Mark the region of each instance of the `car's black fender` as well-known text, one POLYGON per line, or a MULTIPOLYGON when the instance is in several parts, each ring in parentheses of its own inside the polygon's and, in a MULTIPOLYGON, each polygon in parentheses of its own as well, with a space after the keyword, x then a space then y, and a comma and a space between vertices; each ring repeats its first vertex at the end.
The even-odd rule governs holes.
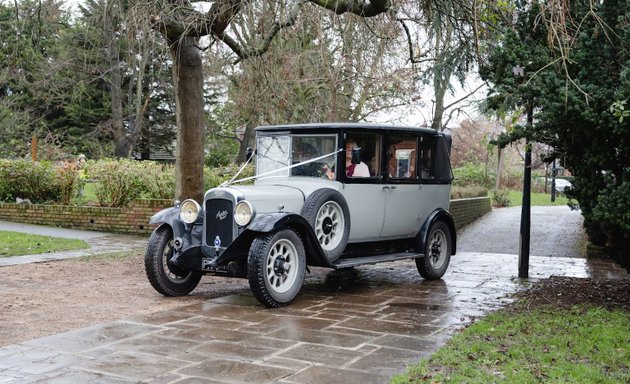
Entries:
POLYGON ((247 253, 254 238, 263 234, 277 231, 281 229, 288 228, 292 229, 299 235, 303 242, 306 253, 306 257, 307 265, 331 267, 320 247, 312 228, 308 222, 299 214, 286 212, 275 212, 256 217, 230 245, 226 249, 223 253, 216 261, 217 266, 225 265, 230 261, 246 257, 247 253))
POLYGON ((443 209, 437 209, 431 213, 425 221, 416 238, 415 243, 417 247, 417 252, 423 252, 425 243, 427 242, 427 237, 430 229, 433 224, 438 221, 443 221, 448 227, 451 233, 451 245, 452 255, 456 254, 456 232, 454 220, 449 212, 443 209))
POLYGON ((179 217, 180 210, 179 207, 170 207, 162 210, 152 216, 149 222, 151 224, 160 224, 160 226, 169 225, 173 232, 173 237, 176 243, 173 252, 173 258, 169 261, 177 266, 191 270, 199 270, 201 265, 200 261, 202 256, 201 249, 203 233, 203 227, 201 222, 190 224, 184 223, 179 217))

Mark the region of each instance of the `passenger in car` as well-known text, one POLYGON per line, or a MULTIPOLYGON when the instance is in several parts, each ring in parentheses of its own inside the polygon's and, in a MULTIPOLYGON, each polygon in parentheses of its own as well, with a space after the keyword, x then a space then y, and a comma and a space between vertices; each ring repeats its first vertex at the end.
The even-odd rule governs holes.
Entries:
MULTIPOLYGON (((357 143, 353 139, 349 139, 346 143, 346 177, 370 177, 370 173, 369 168, 360 158, 360 152, 361 148, 357 147, 357 143)), ((335 180, 335 175, 334 170, 325 165, 324 169, 326 176, 331 180, 335 180)))
POLYGON ((360 152, 361 148, 357 146, 357 143, 351 139, 346 142, 346 176, 351 177, 370 177, 369 167, 360 159, 360 152))

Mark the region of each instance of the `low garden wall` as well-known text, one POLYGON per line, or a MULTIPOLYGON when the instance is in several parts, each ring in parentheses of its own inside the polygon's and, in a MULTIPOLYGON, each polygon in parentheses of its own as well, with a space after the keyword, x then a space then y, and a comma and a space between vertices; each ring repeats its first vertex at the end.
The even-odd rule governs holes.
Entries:
POLYGON ((172 200, 136 200, 129 207, 121 208, 98 207, 32 204, 0 203, 0 219, 9 221, 53 226, 96 231, 143 235, 151 233, 155 226, 149 224, 149 218, 158 211, 173 204, 172 200))
POLYGON ((451 200, 449 210, 454 219, 456 228, 458 230, 474 221, 487 213, 491 211, 491 197, 479 197, 477 198, 471 198, 451 200))
MULTIPOLYGON (((161 209, 172 206, 172 200, 137 200, 128 207, 122 208, 29 204, 0 203, 0 219, 9 221, 106 232, 145 235, 150 234, 155 226, 149 224, 149 218, 161 209)), ((450 211, 455 220, 456 228, 459 229, 490 211, 490 197, 451 200, 450 211)))

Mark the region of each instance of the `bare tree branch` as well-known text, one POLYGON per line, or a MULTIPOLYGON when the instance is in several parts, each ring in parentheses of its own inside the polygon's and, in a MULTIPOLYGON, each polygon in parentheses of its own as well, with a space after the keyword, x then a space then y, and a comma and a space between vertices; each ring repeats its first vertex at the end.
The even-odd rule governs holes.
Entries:
POLYGON ((474 94, 480 89, 488 83, 484 82, 472 91, 466 95, 456 100, 449 104, 444 107, 445 110, 450 108, 455 105, 461 102, 474 94))
POLYGON ((389 0, 373 0, 367 3, 359 0, 307 0, 314 4, 334 12, 339 15, 346 13, 350 13, 358 15, 362 17, 373 17, 386 12, 393 6, 389 0))
MULTIPOLYGON (((268 50, 271 43, 275 37, 282 29, 290 27, 294 25, 298 17, 301 6, 307 1, 305 0, 297 3, 291 11, 287 19, 283 22, 276 21, 270 30, 262 41, 262 45, 257 48, 252 48, 248 49, 239 46, 236 51, 234 44, 238 44, 232 39, 231 44, 225 43, 236 53, 239 58, 233 63, 236 64, 242 60, 252 57, 260 56, 268 50)), ((223 34, 226 38, 227 35, 223 34)))
MULTIPOLYGON (((434 61, 435 59, 434 58, 428 59, 419 60, 415 58, 415 56, 413 48, 413 44, 412 40, 411 33, 408 26, 406 24, 404 19, 397 19, 401 24, 405 32, 407 38, 407 42, 409 55, 409 59, 412 64, 417 64, 429 61, 434 61)), ((425 54, 418 56, 421 58, 426 56, 426 54, 425 54)))

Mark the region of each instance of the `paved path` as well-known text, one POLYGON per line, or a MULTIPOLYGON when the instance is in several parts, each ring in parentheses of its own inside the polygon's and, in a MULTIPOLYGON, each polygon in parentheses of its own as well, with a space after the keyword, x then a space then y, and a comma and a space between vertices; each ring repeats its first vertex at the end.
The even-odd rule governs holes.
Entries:
MULTIPOLYGON (((454 332, 472 320, 508 303, 509 295, 524 288, 532 281, 554 275, 583 277, 590 276, 627 276, 624 270, 607 261, 578 258, 531 256, 530 279, 525 281, 516 278, 518 255, 486 252, 457 252, 443 280, 426 282, 420 278, 411 260, 363 267, 345 272, 332 271, 309 278, 301 294, 290 307, 272 310, 263 308, 250 294, 230 295, 183 308, 175 312, 157 312, 151 315, 98 325, 6 347, 0 350, 0 383, 173 383, 300 383, 304 384, 349 383, 386 383, 392 375, 405 371, 406 366, 430 354, 446 342, 454 332)), ((485 226, 488 242, 495 231, 485 226)), ((465 239, 459 246, 464 249, 469 246, 465 239)))
MULTIPOLYGON (((583 221, 580 211, 572 210, 567 206, 533 206, 531 209, 530 254, 538 256, 571 257, 584 257, 585 245, 585 237, 582 225, 583 221)), ((465 228, 458 236, 458 251, 515 254, 519 254, 519 243, 521 207, 493 209, 490 213, 465 228)))

